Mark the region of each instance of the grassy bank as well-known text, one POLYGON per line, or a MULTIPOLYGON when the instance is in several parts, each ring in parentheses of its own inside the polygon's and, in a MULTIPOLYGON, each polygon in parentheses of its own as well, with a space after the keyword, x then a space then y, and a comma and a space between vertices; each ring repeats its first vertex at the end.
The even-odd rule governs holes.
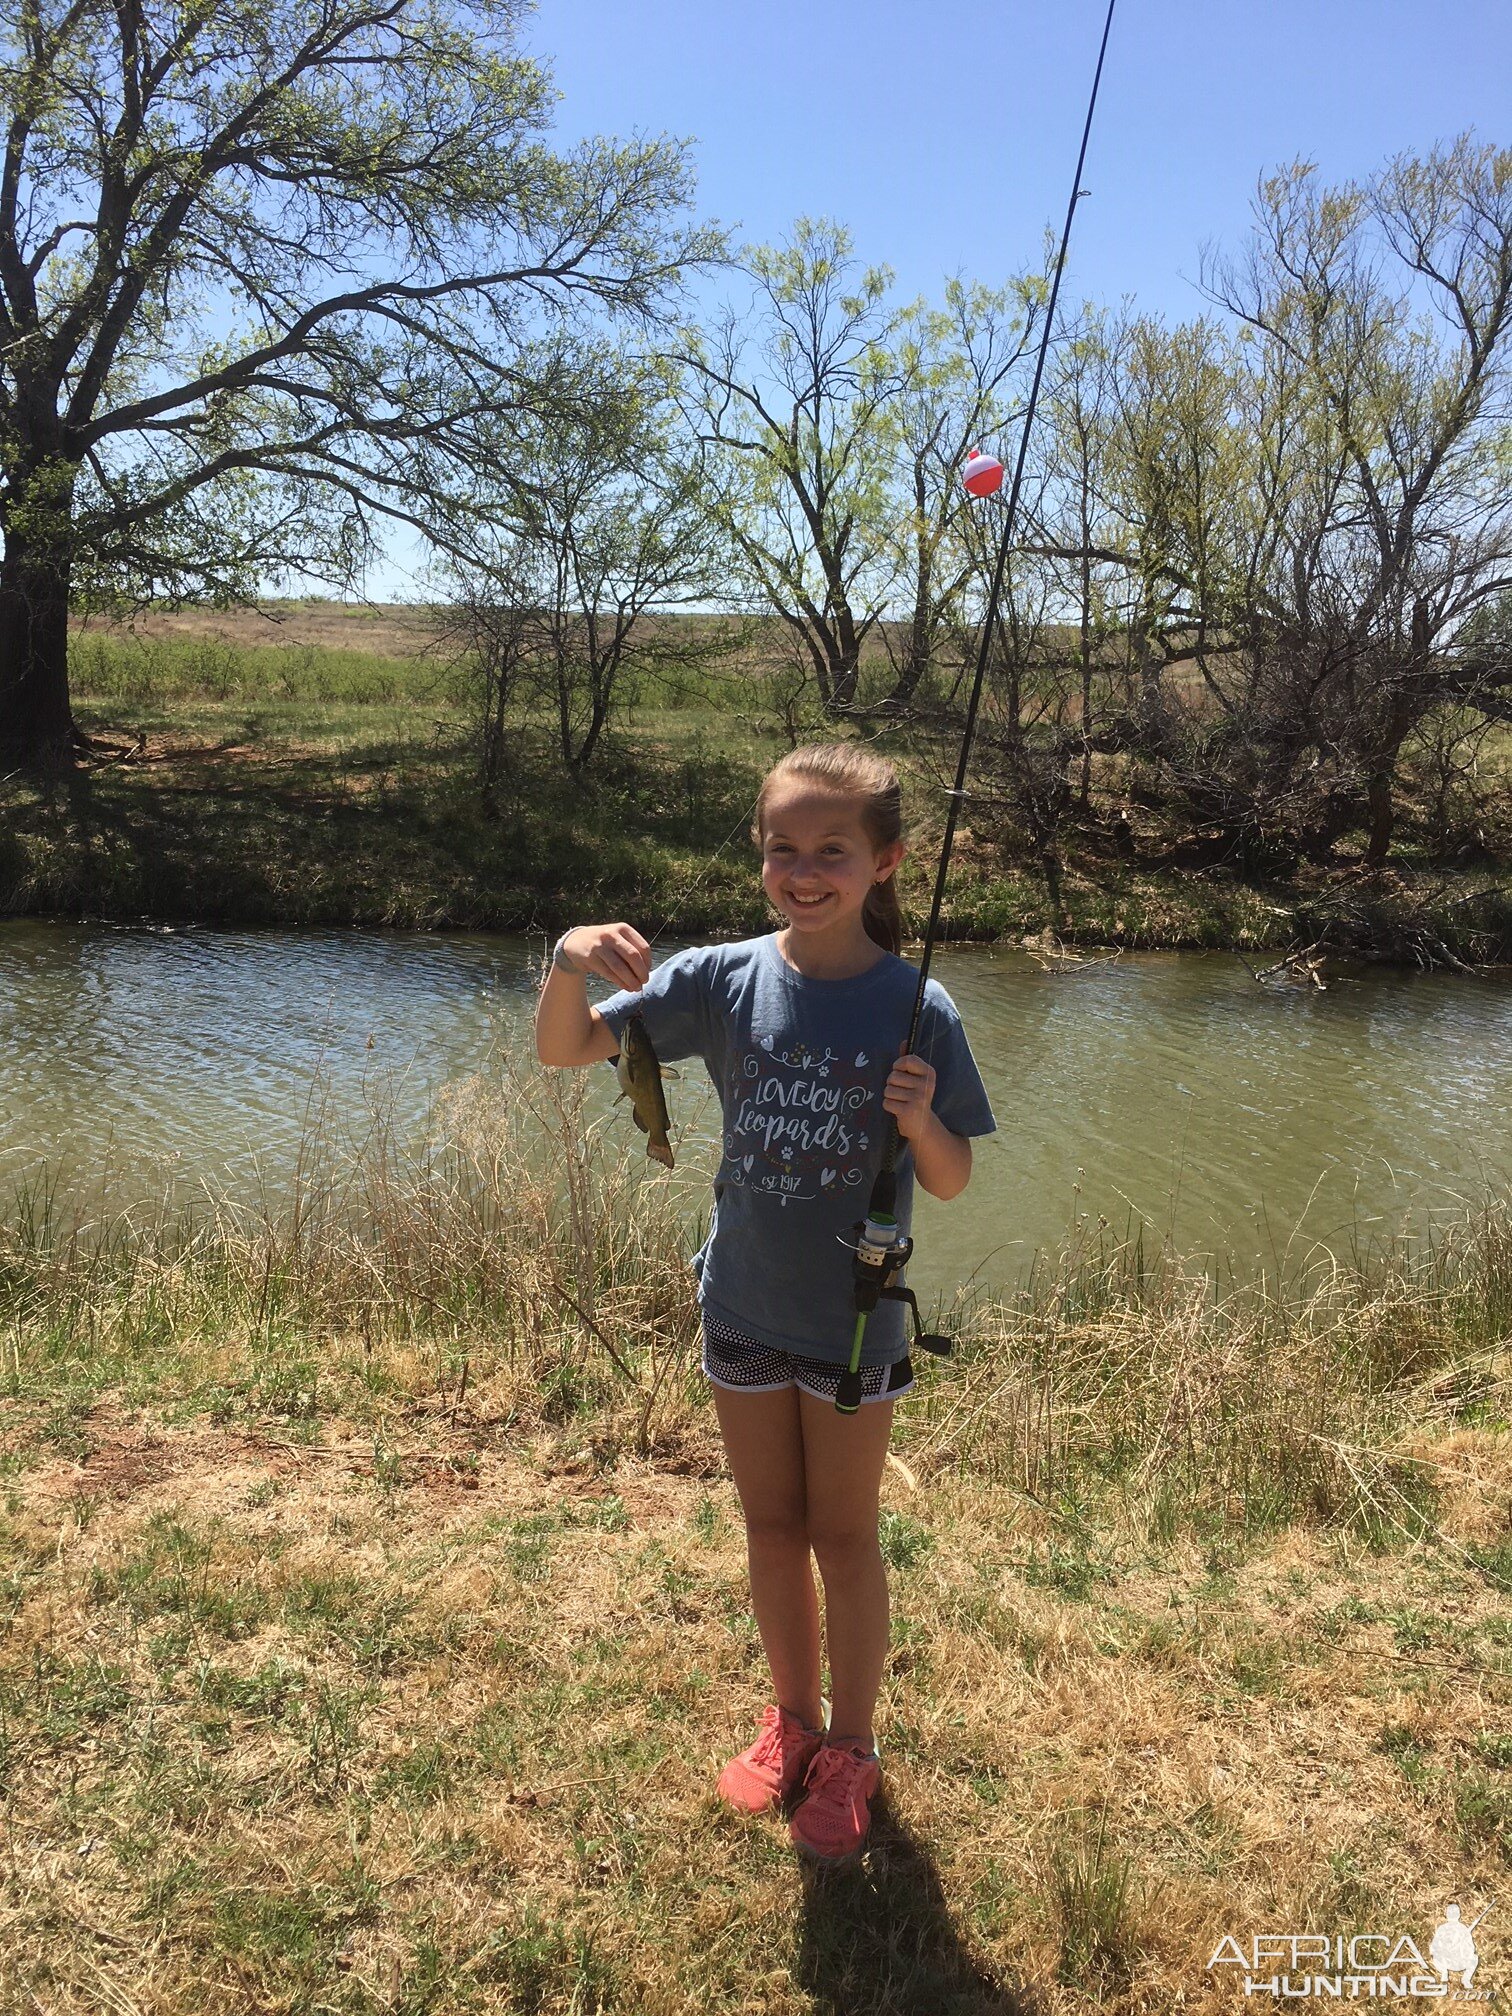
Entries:
MULTIPOLYGON (((91 628, 74 639, 77 716, 111 751, 56 787, 6 780, 0 842, 0 913, 219 923, 555 930, 589 915, 627 915, 652 930, 694 935, 761 929, 766 917, 744 832, 761 775, 788 745, 775 680, 756 661, 641 694, 582 778, 564 774, 539 717, 514 724, 509 770, 487 804, 479 790, 466 678, 431 655, 417 619, 319 604, 290 608, 280 629, 251 615, 154 620, 140 637, 91 628)), ((1065 859, 1063 937, 1075 944, 1275 950, 1317 942, 1412 962, 1512 960, 1512 889, 1486 868, 1440 870, 1404 849, 1393 873, 1367 886, 1350 860, 1277 886, 1187 859, 1179 839, 1151 825, 1126 859, 1109 822, 1083 830, 1065 859)), ((1041 934, 1053 921, 1042 875, 985 812, 977 831, 968 812, 954 858, 945 929, 953 936, 991 940, 1041 934)), ((927 755, 901 732, 886 745, 904 771, 914 844, 901 887, 915 929, 926 916, 943 800, 927 755)))
MULTIPOLYGON (((696 1365, 677 1210, 666 1184, 584 1119, 571 1084, 537 1077, 463 1089, 425 1162, 409 1165, 380 1137, 352 1164, 312 1154, 297 1193, 260 1214, 165 1218, 43 1188, 17 1200, 0 1231, 0 1793, 10 1850, 0 1882, 0 2007, 45 2010, 527 2012, 1043 2012, 1228 2007, 1207 1962, 1223 1933, 1391 1931, 1425 1943, 1449 1895, 1479 1910, 1502 1878, 1512 1794, 1511 1220, 1494 1209, 1451 1241, 1228 1296, 1132 1249, 1070 1251, 1005 1302, 958 1310, 959 1349, 900 1410, 882 1521, 896 1621, 880 1719, 889 1797, 864 1868, 805 1880, 776 1825, 735 1823, 712 1786, 765 1699, 736 1503, 696 1365)), ((1483 1985, 1505 1991, 1512 1946, 1494 1914, 1480 1936, 1483 1985)))

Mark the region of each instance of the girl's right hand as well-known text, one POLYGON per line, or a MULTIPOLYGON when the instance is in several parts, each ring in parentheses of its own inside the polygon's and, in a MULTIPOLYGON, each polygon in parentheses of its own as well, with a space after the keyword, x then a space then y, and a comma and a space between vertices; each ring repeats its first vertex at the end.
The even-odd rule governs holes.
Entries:
POLYGON ((580 972, 593 973, 627 991, 639 991, 648 983, 651 967, 651 946, 634 928, 623 922, 587 924, 568 930, 561 942, 563 954, 580 972))

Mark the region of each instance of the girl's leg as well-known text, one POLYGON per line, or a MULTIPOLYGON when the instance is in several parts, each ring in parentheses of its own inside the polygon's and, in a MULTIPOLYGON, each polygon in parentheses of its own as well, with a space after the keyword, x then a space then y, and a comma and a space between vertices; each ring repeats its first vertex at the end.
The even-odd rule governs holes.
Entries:
POLYGON ((832 1688, 831 1727, 834 1737, 874 1747, 873 1717, 886 1661, 889 1626, 888 1589, 878 1536, 879 1492, 895 1404, 892 1400, 863 1403, 855 1415, 840 1415, 832 1402, 800 1391, 809 1544, 817 1558, 825 1590, 825 1615, 832 1688))
POLYGON ((803 1435, 795 1386, 773 1392, 737 1392, 714 1385, 714 1401, 746 1523, 752 1603, 779 1705, 814 1730, 822 1727, 818 1608, 809 1551, 803 1435))

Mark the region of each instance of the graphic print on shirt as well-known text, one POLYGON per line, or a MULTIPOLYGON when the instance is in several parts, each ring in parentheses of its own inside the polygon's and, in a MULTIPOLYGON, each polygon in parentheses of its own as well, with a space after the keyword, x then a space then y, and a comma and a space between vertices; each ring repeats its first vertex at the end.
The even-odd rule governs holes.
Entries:
POLYGON ((816 1050, 801 1042, 780 1050, 769 1036, 733 1059, 732 1096, 727 1105, 724 1142, 727 1180, 786 1201, 843 1194, 865 1181, 874 1066, 866 1051, 816 1050))

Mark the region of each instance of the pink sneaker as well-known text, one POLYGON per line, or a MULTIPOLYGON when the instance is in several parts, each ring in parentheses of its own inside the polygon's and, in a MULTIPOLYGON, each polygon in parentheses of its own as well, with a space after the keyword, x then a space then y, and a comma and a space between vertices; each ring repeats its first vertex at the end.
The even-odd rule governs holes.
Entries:
POLYGON ((754 1814, 784 1805, 802 1782, 824 1739, 821 1731, 807 1730, 798 1718, 772 1704, 763 1713, 761 1731, 753 1745, 725 1765, 718 1782, 719 1795, 738 1811, 754 1814))
POLYGON ((803 1799, 792 1816, 789 1832, 793 1844, 808 1856, 827 1862, 842 1861, 858 1853, 865 1841, 871 1823, 871 1803, 880 1785, 880 1765, 877 1753, 864 1751, 858 1744, 823 1744, 807 1772, 803 1799))

